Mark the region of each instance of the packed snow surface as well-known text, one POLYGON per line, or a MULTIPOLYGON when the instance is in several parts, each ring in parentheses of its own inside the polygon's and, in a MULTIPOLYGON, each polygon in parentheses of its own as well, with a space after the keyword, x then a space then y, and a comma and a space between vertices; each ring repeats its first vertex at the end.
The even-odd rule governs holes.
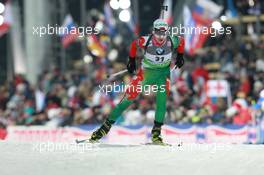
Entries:
POLYGON ((162 174, 167 175, 171 174, 186 175, 238 175, 256 175, 264 175, 264 145, 239 145, 217 144, 184 144, 180 147, 176 145, 170 146, 140 145, 97 144, 78 144, 72 143, 53 143, 49 142, 33 143, 25 143, 0 141, 0 158, 1 156, 0 171, 1 175, 94 175, 140 175, 138 174, 149 175, 162 174))

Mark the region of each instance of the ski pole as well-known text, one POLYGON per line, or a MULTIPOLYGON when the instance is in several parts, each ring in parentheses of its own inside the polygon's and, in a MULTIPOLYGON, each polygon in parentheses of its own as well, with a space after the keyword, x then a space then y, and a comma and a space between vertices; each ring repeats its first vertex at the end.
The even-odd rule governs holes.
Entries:
MULTIPOLYGON (((116 73, 109 75, 107 75, 107 78, 110 79, 115 77, 119 75, 121 75, 129 71, 127 69, 123 69, 125 70, 122 70, 116 73)), ((178 67, 175 65, 174 66, 170 71, 171 72, 178 67)))
POLYGON ((125 69, 123 70, 122 70, 118 72, 113 74, 107 75, 107 78, 110 79, 122 74, 126 73, 126 72, 129 70, 125 69))
POLYGON ((171 70, 170 68, 170 73, 178 67, 175 65, 174 66, 171 70))

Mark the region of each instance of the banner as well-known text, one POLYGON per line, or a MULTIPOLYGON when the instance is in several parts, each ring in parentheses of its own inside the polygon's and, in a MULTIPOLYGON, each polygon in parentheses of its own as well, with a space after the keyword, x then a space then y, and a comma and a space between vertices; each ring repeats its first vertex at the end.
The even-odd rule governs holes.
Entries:
MULTIPOLYGON (((169 143, 176 144, 181 142, 186 143, 233 143, 237 144, 248 143, 256 143, 257 133, 257 126, 238 126, 230 125, 226 126, 210 125, 164 125, 162 129, 162 134, 164 141, 169 143)), ((42 126, 16 126, 8 127, 8 133, 5 139, 9 141, 30 142, 34 141, 41 142, 70 142, 74 143, 75 139, 85 139, 89 138, 92 133, 98 126, 96 125, 87 125, 83 126, 75 127, 53 128, 42 126)), ((102 139, 103 143, 135 144, 150 142, 151 132, 152 127, 144 125, 129 127, 114 125, 108 135, 102 139)))

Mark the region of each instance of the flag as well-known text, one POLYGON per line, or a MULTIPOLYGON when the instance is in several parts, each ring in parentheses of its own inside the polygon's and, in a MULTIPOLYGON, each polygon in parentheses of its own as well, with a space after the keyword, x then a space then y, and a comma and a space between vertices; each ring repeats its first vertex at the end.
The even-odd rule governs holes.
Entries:
POLYGON ((68 14, 65 18, 65 19, 62 26, 60 27, 64 30, 63 31, 60 35, 62 39, 62 44, 64 48, 68 47, 70 44, 77 40, 77 39, 79 35, 77 28, 74 23, 71 15, 68 14))
MULTIPOLYGON (((195 22, 193 18, 192 17, 191 12, 188 6, 184 6, 183 12, 184 20, 184 27, 188 28, 192 28, 195 27, 195 22)), ((195 34, 193 33, 185 33, 184 37, 185 41, 185 51, 191 55, 192 55, 194 51, 193 50, 194 46, 193 43, 194 45, 193 39, 195 36, 195 34)))
POLYGON ((3 24, 1 25, 0 26, 0 37, 4 35, 4 34, 8 32, 12 22, 11 7, 9 0, 5 5, 5 10, 3 14, 4 20, 3 24))
POLYGON ((93 55, 98 57, 100 58, 104 58, 106 55, 106 47, 103 46, 100 41, 95 34, 92 34, 88 36, 87 39, 87 46, 89 51, 90 49, 90 51, 93 55))
POLYGON ((138 36, 139 34, 139 25, 137 20, 131 9, 129 9, 131 16, 131 18, 129 22, 127 22, 127 24, 129 28, 131 31, 132 32, 133 32, 135 36, 138 36))
POLYGON ((234 4, 233 0, 227 0, 227 6, 228 8, 226 13, 227 15, 227 17, 237 17, 238 15, 237 16, 237 11, 234 5, 234 4))
POLYGON ((212 97, 227 97, 229 93, 229 85, 227 81, 225 80, 208 80, 206 86, 207 86, 206 89, 207 96, 212 97))
POLYGON ((196 4, 193 10, 193 15, 197 14, 200 18, 208 19, 210 20, 214 19, 219 16, 223 8, 222 6, 218 5, 212 1, 210 0, 197 0, 196 3, 196 4))
POLYGON ((195 28, 200 30, 193 30, 189 33, 186 33, 184 37, 185 37, 186 44, 185 51, 191 55, 193 55, 197 49, 201 48, 205 42, 209 35, 209 28, 214 19, 219 16, 223 8, 223 7, 216 4, 210 0, 197 0, 192 10, 190 10, 188 6, 185 6, 183 12, 184 20, 184 24, 186 28, 190 29, 195 28), (200 32, 204 30, 206 28, 208 32, 200 32))
POLYGON ((115 36, 116 32, 115 23, 115 19, 113 17, 112 10, 109 4, 109 2, 106 2, 104 5, 104 10, 105 20, 106 28, 106 32, 112 39, 115 36))
POLYGON ((206 83, 205 91, 206 95, 206 97, 210 99, 210 98, 219 97, 217 98, 222 97, 223 99, 223 97, 227 98, 227 102, 228 106, 231 106, 232 99, 231 94, 230 86, 228 82, 225 80, 208 80, 206 83))

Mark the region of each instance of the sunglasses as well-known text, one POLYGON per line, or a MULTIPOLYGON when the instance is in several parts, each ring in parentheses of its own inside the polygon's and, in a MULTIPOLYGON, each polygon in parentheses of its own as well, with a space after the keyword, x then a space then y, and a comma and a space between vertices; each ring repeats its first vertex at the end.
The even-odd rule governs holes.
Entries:
POLYGON ((154 31, 155 36, 156 35, 163 36, 167 35, 167 31, 155 30, 154 31))

